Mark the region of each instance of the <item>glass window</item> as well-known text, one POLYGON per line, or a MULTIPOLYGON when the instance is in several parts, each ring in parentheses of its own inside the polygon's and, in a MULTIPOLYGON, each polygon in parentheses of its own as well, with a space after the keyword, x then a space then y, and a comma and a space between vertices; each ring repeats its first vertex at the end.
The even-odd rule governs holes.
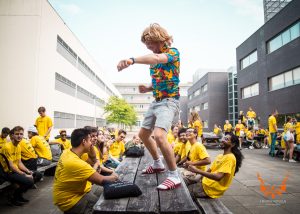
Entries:
POLYGON ((270 79, 270 90, 276 90, 284 87, 284 75, 282 74, 280 75, 275 76, 270 79))
POLYGON ((250 86, 246 87, 242 89, 242 98, 244 99, 250 97, 255 96, 259 94, 259 84, 257 83, 255 84, 254 84, 250 86))
POLYGON ((256 51, 249 56, 250 58, 249 62, 250 60, 250 64, 252 64, 257 61, 257 51, 256 51))
POLYGON ((269 53, 270 53, 276 50, 282 46, 282 42, 281 35, 278 36, 269 42, 269 53))
POLYGON ((203 85, 201 88, 202 92, 208 91, 207 90, 207 84, 203 85))
POLYGON ((298 23, 292 27, 291 28, 290 30, 291 34, 291 40, 292 40, 300 36, 300 23, 298 23))
POLYGON ((285 87, 293 85, 293 72, 291 71, 284 73, 285 85, 285 87))
POLYGON ((291 41, 290 32, 288 29, 287 31, 283 32, 282 35, 282 45, 284 45, 291 41))
POLYGON ((249 57, 244 58, 241 62, 241 69, 245 69, 244 68, 249 66, 250 62, 249 64, 249 57))
POLYGON ((297 68, 293 70, 293 74, 294 84, 299 84, 300 82, 300 67, 297 68))

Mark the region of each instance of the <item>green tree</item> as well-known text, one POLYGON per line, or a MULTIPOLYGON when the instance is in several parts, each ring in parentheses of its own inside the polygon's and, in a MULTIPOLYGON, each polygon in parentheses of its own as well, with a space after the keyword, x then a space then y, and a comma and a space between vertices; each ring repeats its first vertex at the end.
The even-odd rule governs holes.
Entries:
POLYGON ((120 98, 116 96, 112 96, 107 104, 104 108, 105 112, 107 115, 106 120, 110 123, 125 124, 123 125, 130 126, 135 125, 137 118, 136 112, 133 106, 129 104, 123 99, 120 98))

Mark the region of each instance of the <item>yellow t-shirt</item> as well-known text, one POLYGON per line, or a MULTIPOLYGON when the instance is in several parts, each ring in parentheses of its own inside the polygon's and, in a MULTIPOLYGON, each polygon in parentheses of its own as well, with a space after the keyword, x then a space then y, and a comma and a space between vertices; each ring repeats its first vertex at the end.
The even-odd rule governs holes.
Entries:
POLYGON ((22 160, 35 159, 38 157, 37 154, 36 154, 34 149, 30 142, 24 139, 23 138, 19 144, 21 148, 21 158, 22 160))
POLYGON ((229 187, 233 179, 236 166, 236 159, 234 155, 232 154, 227 154, 225 155, 221 154, 216 157, 216 158, 212 164, 211 169, 211 173, 219 173, 217 172, 225 173, 225 176, 219 181, 217 181, 204 177, 202 181, 202 184, 204 191, 209 197, 214 198, 218 198, 224 194, 224 193, 229 187))
MULTIPOLYGON (((38 134, 43 137, 44 137, 50 127, 54 126, 53 125, 52 119, 48 116, 42 117, 41 116, 36 119, 35 125, 37 128, 38 134)), ((46 140, 48 140, 50 136, 50 134, 48 134, 46 138, 46 140)))
POLYGON ((247 139, 252 140, 253 140, 254 136, 254 133, 250 131, 247 131, 246 134, 247 139))
POLYGON ((276 119, 272 114, 268 119, 269 132, 271 133, 275 133, 276 131, 274 127, 275 124, 276 126, 277 121, 276 123, 276 119))
POLYGON ((296 137, 296 143, 299 144, 300 144, 300 122, 298 122, 296 123, 294 129, 295 127, 295 132, 297 136, 296 137))
POLYGON ((231 132, 232 130, 232 125, 230 124, 225 124, 224 127, 224 132, 231 132))
POLYGON ((266 136, 267 135, 265 130, 264 129, 260 129, 256 131, 256 134, 259 135, 265 135, 266 136))
POLYGON ((120 155, 124 153, 125 151, 125 146, 123 142, 123 141, 118 142, 116 141, 110 146, 109 150, 109 154, 115 158, 120 158, 120 155))
POLYGON ((170 144, 176 143, 175 142, 176 139, 172 133, 168 133, 167 135, 167 139, 169 143, 170 144))
MULTIPOLYGON (((202 160, 208 157, 210 157, 209 156, 205 147, 202 143, 198 142, 197 142, 192 145, 191 146, 189 154, 188 158, 189 156, 190 161, 195 162, 202 160)), ((203 166, 196 166, 197 168, 201 170, 206 171, 206 167, 205 165, 203 166)))
POLYGON ((64 141, 60 138, 57 139, 53 142, 56 142, 60 144, 60 146, 61 144, 64 150, 67 149, 68 149, 72 148, 70 140, 67 139, 64 141))
POLYGON ((70 209, 87 193, 91 190, 91 183, 87 179, 96 172, 89 164, 79 158, 75 153, 70 150, 64 150, 60 158, 56 169, 54 182, 53 189, 53 200, 55 205, 59 207, 62 211, 66 211, 70 209))
POLYGON ((190 142, 188 140, 185 145, 184 143, 183 145, 182 145, 178 154, 181 156, 181 160, 185 158, 185 156, 186 158, 190 150, 191 146, 190 142))
POLYGON ((247 114, 247 118, 254 118, 252 119, 256 118, 256 113, 253 111, 248 111, 247 114))
POLYGON ((174 153, 176 156, 179 152, 182 146, 183 145, 184 145, 182 142, 178 141, 175 143, 174 149, 174 153))
POLYGON ((201 121, 200 120, 196 120, 193 124, 192 128, 196 128, 197 126, 198 130, 198 137, 201 137, 203 133, 203 125, 201 121))
POLYGON ((214 128, 213 133, 216 135, 218 135, 222 132, 221 129, 217 128, 214 128))
MULTIPOLYGON (((16 146, 11 142, 7 142, 2 148, 2 154, 4 154, 8 161, 12 161, 13 165, 18 168, 19 164, 19 162, 21 159, 21 148, 19 144, 16 146)), ((2 156, 0 156, 1 164, 2 165, 5 172, 12 172, 12 171, 6 163, 2 156)))
POLYGON ((47 141, 40 136, 33 136, 30 141, 31 144, 35 150, 35 151, 39 158, 43 158, 51 161, 52 160, 52 156, 51 149, 47 141))
MULTIPOLYGON (((94 146, 95 154, 96 152, 96 157, 100 162, 101 163, 100 153, 98 149, 97 150, 96 146, 94 146)), ((80 158, 85 161, 89 160, 88 159, 88 153, 84 153, 80 158)))
POLYGON ((2 146, 3 147, 6 142, 7 144, 7 139, 5 138, 0 137, 0 153, 1 151, 2 146))
POLYGON ((243 124, 236 124, 235 129, 236 129, 235 134, 236 136, 240 136, 240 131, 244 131, 245 128, 243 124))

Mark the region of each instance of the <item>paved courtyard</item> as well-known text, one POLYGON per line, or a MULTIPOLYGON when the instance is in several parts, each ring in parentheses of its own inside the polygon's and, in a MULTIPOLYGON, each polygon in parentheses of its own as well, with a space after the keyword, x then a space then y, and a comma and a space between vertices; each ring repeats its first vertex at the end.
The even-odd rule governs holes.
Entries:
MULTIPOLYGON (((299 213, 300 207, 300 163, 290 163, 282 161, 282 159, 268 157, 266 149, 261 149, 259 150, 242 150, 245 157, 241 170, 236 176, 230 188, 221 199, 224 204, 234 213, 241 213, 245 214, 250 213, 262 213, 266 214, 270 213, 274 214, 278 213, 282 214, 287 213, 299 213), (286 191, 280 196, 276 195, 274 199, 265 196, 260 190, 260 183, 257 177, 258 172, 267 185, 280 185, 287 173, 289 176, 286 185, 286 191)), ((45 177, 44 181, 38 184, 38 190, 30 190, 26 195, 27 198, 31 199, 30 203, 21 207, 12 207, 6 204, 3 191, 1 192, 0 201, 0 213, 5 214, 22 214, 26 213, 37 214, 49 214, 60 213, 52 203, 52 187, 53 177, 45 177)), ((222 152, 221 150, 209 150, 209 154, 214 158, 218 154, 222 152)))

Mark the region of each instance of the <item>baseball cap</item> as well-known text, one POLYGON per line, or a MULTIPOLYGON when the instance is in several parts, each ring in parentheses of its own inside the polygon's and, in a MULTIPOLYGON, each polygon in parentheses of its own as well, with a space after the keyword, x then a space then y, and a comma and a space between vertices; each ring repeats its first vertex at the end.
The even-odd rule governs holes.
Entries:
POLYGON ((28 128, 28 132, 38 133, 38 132, 35 126, 32 126, 28 128))

